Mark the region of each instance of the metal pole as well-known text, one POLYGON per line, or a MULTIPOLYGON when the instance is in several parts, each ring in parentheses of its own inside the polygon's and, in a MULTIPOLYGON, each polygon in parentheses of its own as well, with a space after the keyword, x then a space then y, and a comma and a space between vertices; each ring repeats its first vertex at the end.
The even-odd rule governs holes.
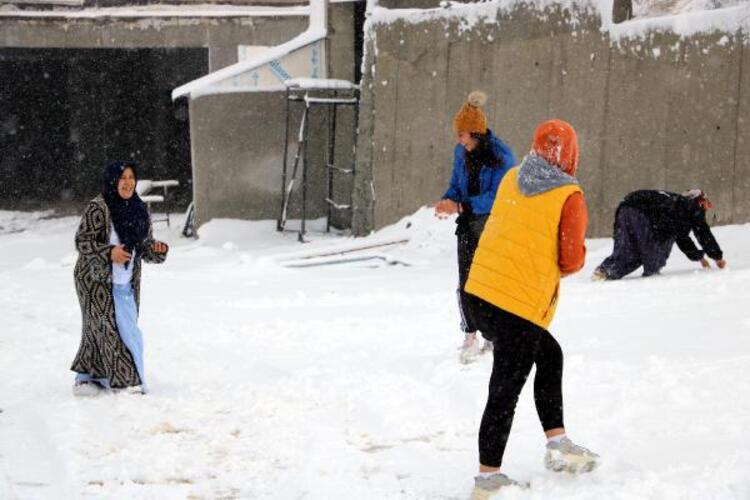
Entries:
MULTIPOLYGON (((308 128, 310 127, 305 126, 303 132, 303 150, 302 165, 303 169, 302 174, 302 210, 301 229, 298 238, 300 242, 304 242, 304 237, 306 230, 306 206, 307 184, 308 162, 308 147, 307 143, 308 135, 308 128)), ((309 119, 309 103, 305 101, 306 110, 305 115, 305 120, 309 119)))
POLYGON ((282 208, 281 228, 282 232, 284 230, 288 215, 288 210, 295 183, 303 147, 304 135, 307 124, 308 108, 305 106, 300 122, 300 126, 297 138, 297 147, 295 155, 291 177, 285 190, 284 201, 282 208))
POLYGON ((355 88, 354 95, 358 103, 352 107, 354 111, 354 116, 353 120, 354 124, 353 129, 353 137, 351 163, 351 174, 352 178, 349 202, 350 207, 349 214, 349 226, 351 229, 355 210, 354 202, 355 200, 354 191, 356 187, 357 177, 356 169, 357 155, 358 130, 359 122, 359 110, 360 90, 355 88))
MULTIPOLYGON (((337 110, 337 104, 333 104, 329 106, 328 115, 329 124, 328 131, 328 154, 326 171, 327 169, 328 191, 328 200, 333 200, 333 181, 335 161, 335 142, 337 110)), ((327 215, 326 232, 330 231, 332 211, 333 211, 333 206, 329 201, 327 204, 327 215)), ((337 98, 337 93, 334 89, 333 94, 334 98, 337 98)))
POLYGON ((357 148, 358 134, 359 112, 359 107, 360 91, 361 90, 357 89, 353 92, 358 103, 353 107, 354 111, 354 123, 353 132, 352 161, 352 176, 356 178, 356 168, 357 148))
POLYGON ((287 166, 288 144, 289 133, 290 113, 290 109, 289 88, 287 88, 285 94, 285 108, 286 112, 285 125, 285 134, 284 145, 281 189, 281 206, 279 218, 277 221, 277 231, 282 231, 283 229, 282 222, 285 204, 286 181, 287 175, 287 166))
POLYGON ((164 198, 165 202, 166 218, 167 226, 170 227, 170 206, 168 194, 168 186, 164 185, 164 198))

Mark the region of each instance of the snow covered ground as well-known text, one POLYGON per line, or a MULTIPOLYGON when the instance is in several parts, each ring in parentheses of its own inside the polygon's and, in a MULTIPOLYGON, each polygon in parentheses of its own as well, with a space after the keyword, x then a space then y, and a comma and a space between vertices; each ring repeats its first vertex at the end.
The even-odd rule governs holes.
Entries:
MULTIPOLYGON (((166 265, 145 267, 141 324, 146 340, 146 368, 152 391, 148 396, 120 394, 82 400, 71 397, 72 373, 68 371, 79 342, 80 316, 72 279, 76 217, 52 218, 47 215, 0 211, 0 497, 4 499, 467 499, 476 467, 476 433, 484 402, 491 358, 466 366, 457 363, 458 332, 454 290, 456 277, 453 223, 436 220, 427 209, 363 241, 410 238, 410 243, 363 252, 378 258, 333 266, 292 268, 281 265, 296 253, 350 245, 353 239, 312 234, 313 243, 299 245, 294 234, 276 234, 273 222, 214 221, 202 229, 200 241, 178 238, 178 229, 157 225, 157 233, 173 247, 166 265)), ((750 225, 717 228, 729 269, 702 271, 676 251, 661 277, 592 283, 588 275, 610 250, 610 240, 591 240, 585 271, 564 281, 561 303, 552 329, 566 352, 566 421, 571 437, 603 455, 604 467, 585 477, 558 476, 542 468, 543 442, 528 383, 522 395, 505 461, 507 474, 532 483, 530 492, 508 491, 501 499, 750 499, 750 309, 750 225)))

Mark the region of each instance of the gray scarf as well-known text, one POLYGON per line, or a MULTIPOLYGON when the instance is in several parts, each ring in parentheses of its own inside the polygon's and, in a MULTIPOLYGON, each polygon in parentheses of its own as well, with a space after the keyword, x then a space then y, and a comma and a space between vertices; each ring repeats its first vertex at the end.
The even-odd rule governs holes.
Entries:
POLYGON ((557 167, 550 165, 544 158, 532 153, 524 157, 519 169, 518 176, 518 183, 520 191, 527 196, 531 196, 543 193, 562 186, 571 184, 576 185, 580 184, 576 178, 565 173, 557 167))

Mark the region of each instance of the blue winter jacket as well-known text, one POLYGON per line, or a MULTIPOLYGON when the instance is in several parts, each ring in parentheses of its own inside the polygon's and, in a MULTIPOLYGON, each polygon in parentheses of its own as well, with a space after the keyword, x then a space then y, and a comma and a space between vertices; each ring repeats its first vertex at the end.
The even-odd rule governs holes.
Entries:
POLYGON ((494 154, 500 161, 500 167, 483 165, 480 171, 480 194, 475 196, 468 196, 469 184, 469 177, 465 162, 465 148, 459 143, 454 149, 454 158, 452 174, 449 187, 442 197, 444 199, 450 199, 458 203, 469 203, 473 214, 488 214, 491 210, 498 187, 503 177, 509 169, 515 166, 516 160, 510 148, 488 128, 488 140, 494 154))

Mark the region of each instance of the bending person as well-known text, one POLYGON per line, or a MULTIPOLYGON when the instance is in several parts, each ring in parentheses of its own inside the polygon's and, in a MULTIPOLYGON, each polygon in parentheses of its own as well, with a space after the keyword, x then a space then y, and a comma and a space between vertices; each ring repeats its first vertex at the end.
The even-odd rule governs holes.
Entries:
POLYGON ((141 262, 162 263, 167 258, 168 246, 153 239, 150 218, 145 204, 135 192, 137 177, 136 165, 132 162, 112 161, 104 170, 102 193, 89 203, 81 220, 75 239, 75 244, 79 255, 74 271, 75 285, 82 313, 82 336, 80 346, 71 368, 77 373, 73 394, 81 396, 95 395, 105 389, 135 387, 142 393, 147 393, 143 360, 143 337, 137 323, 140 292, 141 262))
POLYGON ((592 470, 598 463, 599 456, 574 443, 567 437, 563 419, 562 377, 563 355, 559 344, 547 329, 555 314, 561 277, 574 273, 582 268, 585 258, 585 235, 588 219, 584 196, 575 176, 578 160, 577 136, 571 125, 561 120, 550 120, 541 124, 535 131, 531 153, 523 159, 519 167, 511 169, 502 181, 474 257, 465 289, 472 297, 471 307, 478 327, 484 337, 493 342, 493 366, 489 384, 488 398, 479 430, 479 474, 475 479, 474 498, 483 498, 508 485, 519 484, 501 472, 502 461, 512 424, 518 398, 532 368, 535 364, 534 396, 538 416, 547 439, 546 468, 556 471, 581 472, 592 470))
POLYGON ((643 265, 643 276, 647 277, 658 273, 665 266, 674 242, 691 261, 700 262, 705 269, 710 266, 705 254, 714 260, 719 268, 724 268, 726 264, 723 258, 723 253, 706 221, 706 210, 714 207, 701 190, 696 189, 680 194, 657 190, 642 190, 633 192, 627 195, 617 208, 614 226, 614 246, 612 254, 596 268, 592 280, 614 280, 622 278, 643 265), (698 249, 690 236, 691 230, 703 249, 698 249))
MULTIPOLYGON (((461 316, 461 329, 465 335, 459 360, 464 363, 472 361, 480 353, 479 342, 476 336, 477 329, 467 304, 466 294, 463 290, 478 241, 495 197, 498 186, 505 173, 515 164, 515 158, 510 148, 487 127, 487 119, 482 109, 487 97, 482 91, 473 91, 453 119, 453 128, 457 138, 450 184, 442 199, 434 205, 436 215, 441 218, 457 213, 456 226, 459 284, 457 290, 458 305, 461 316)), ((486 343, 482 350, 491 350, 491 345, 486 343)))

